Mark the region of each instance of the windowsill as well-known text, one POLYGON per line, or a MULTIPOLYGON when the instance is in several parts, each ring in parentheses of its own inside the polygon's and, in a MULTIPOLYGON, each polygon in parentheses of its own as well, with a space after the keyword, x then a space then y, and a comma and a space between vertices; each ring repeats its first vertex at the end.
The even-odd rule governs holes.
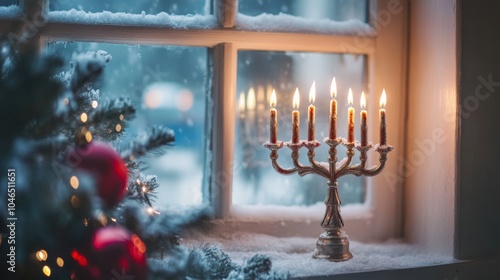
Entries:
POLYGON ((426 252, 418 246, 405 243, 399 240, 393 240, 377 244, 369 244, 351 241, 350 250, 354 256, 351 260, 344 262, 331 262, 324 260, 316 260, 311 257, 315 247, 316 238, 306 237, 279 237, 261 234, 224 230, 220 227, 208 235, 198 236, 192 238, 186 238, 185 245, 191 247, 198 247, 202 244, 208 244, 219 245, 232 259, 239 264, 257 254, 263 254, 270 257, 275 270, 283 272, 289 272, 292 277, 301 279, 305 277, 313 279, 321 279, 335 275, 344 275, 354 273, 361 273, 427 267, 459 263, 450 256, 431 254, 426 252))

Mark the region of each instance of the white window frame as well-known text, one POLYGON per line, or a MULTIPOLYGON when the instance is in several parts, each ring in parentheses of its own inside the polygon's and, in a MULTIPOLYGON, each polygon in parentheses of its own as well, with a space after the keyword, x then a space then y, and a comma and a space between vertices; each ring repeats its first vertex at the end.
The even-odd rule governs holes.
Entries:
MULTIPOLYGON (((205 192, 214 208, 215 217, 255 229, 252 224, 231 215, 234 152, 237 57, 239 50, 295 51, 304 52, 347 53, 366 55, 368 60, 368 89, 372 96, 379 96, 384 87, 388 94, 388 142, 396 148, 390 155, 385 169, 380 176, 365 179, 368 193, 366 214, 352 219, 346 212, 346 229, 351 238, 362 241, 377 241, 402 236, 402 181, 394 181, 390 183, 384 173, 398 174, 397 159, 404 156, 404 112, 406 97, 406 39, 408 17, 407 12, 407 1, 384 0, 369 1, 370 18, 369 23, 377 32, 377 36, 359 35, 346 35, 238 30, 234 28, 237 15, 238 0, 214 0, 215 14, 221 27, 212 29, 177 29, 165 27, 131 26, 71 23, 45 22, 48 0, 41 0, 41 6, 37 1, 21 0, 20 7, 23 13, 29 19, 44 22, 38 29, 35 37, 23 47, 30 49, 41 50, 49 41, 86 41, 115 43, 193 46, 212 48, 211 54, 213 63, 212 84, 212 108, 209 113, 209 128, 207 136, 210 140, 212 158, 207 161, 209 173, 204 183, 205 192), (401 8, 394 7, 396 1, 401 8)), ((295 222, 277 232, 273 230, 275 223, 261 223, 258 230, 265 232, 271 231, 279 235, 294 229, 298 232, 312 226, 304 226, 306 222, 295 222)), ((13 26, 20 28, 31 23, 18 19, 0 19, 0 33, 12 31, 13 26)), ((367 108, 372 112, 378 111, 378 104, 372 101, 367 108)), ((369 129, 369 139, 377 139, 376 129, 369 129)), ((377 127, 378 120, 371 118, 368 123, 369 127, 377 127)), ((321 217, 311 217, 313 221, 320 221, 321 217)), ((321 230, 318 223, 315 233, 321 230)))

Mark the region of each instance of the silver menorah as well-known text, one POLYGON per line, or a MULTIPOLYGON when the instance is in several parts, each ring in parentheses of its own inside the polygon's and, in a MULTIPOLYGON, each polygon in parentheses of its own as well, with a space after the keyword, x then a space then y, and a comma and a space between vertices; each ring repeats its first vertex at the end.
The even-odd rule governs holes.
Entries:
POLYGON ((387 160, 387 154, 394 149, 389 145, 373 145, 369 143, 362 145, 357 141, 348 142, 346 139, 340 138, 333 139, 325 138, 324 142, 330 146, 329 151, 328 163, 324 162, 317 162, 315 159, 315 149, 322 144, 318 141, 303 141, 288 142, 276 141, 275 143, 267 142, 263 145, 271 151, 270 156, 274 169, 279 173, 285 175, 291 175, 297 172, 301 177, 310 174, 315 174, 323 177, 327 179, 328 190, 325 201, 326 209, 321 226, 325 231, 319 236, 313 256, 313 258, 320 259, 326 259, 332 261, 345 261, 351 259, 352 255, 349 249, 349 242, 348 237, 343 229, 344 225, 340 210, 341 202, 338 190, 338 178, 351 174, 357 176, 375 176, 380 173, 383 169, 387 160), (278 150, 286 145, 291 151, 291 156, 294 167, 290 168, 284 168, 278 164, 278 150), (370 168, 366 168, 367 156, 367 152, 372 148, 380 154, 379 160, 379 164, 370 168), (299 162, 299 150, 303 147, 307 147, 308 153, 309 165, 304 165, 299 162), (338 163, 337 154, 337 146, 341 144, 347 148, 347 157, 338 163), (359 151, 360 164, 350 165, 355 154, 354 147, 359 151))

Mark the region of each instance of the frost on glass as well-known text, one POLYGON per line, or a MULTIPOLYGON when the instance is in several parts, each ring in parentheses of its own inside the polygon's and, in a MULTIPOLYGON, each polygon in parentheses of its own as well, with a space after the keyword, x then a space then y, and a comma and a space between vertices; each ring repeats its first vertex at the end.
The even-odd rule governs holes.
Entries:
POLYGON ((18 0, 0 0, 0 6, 5 6, 16 5, 18 4, 18 0))
POLYGON ((137 45, 133 46, 95 43, 76 43, 54 43, 48 50, 64 57, 68 69, 72 54, 81 52, 104 50, 111 54, 112 59, 106 67, 101 80, 97 82, 101 101, 108 98, 125 97, 131 98, 137 109, 136 116, 126 129, 124 136, 129 137, 154 125, 161 125, 172 129, 175 133, 175 141, 174 146, 168 148, 163 156, 152 155, 142 160, 147 168, 142 174, 158 175, 159 184, 157 205, 176 205, 197 204, 202 202, 201 186, 203 178, 205 105, 207 69, 207 49, 196 47, 165 47, 137 45))
POLYGON ((239 0, 239 12, 246 15, 253 16, 259 15, 263 13, 272 14, 288 14, 305 18, 318 19, 329 19, 337 21, 358 20, 366 22, 367 20, 368 0, 316 0, 312 1, 308 0, 239 0))
POLYGON ((101 12, 105 11, 114 12, 118 12, 140 14, 144 11, 147 14, 157 14, 161 12, 165 12, 169 14, 177 15, 200 14, 208 14, 210 5, 209 4, 210 0, 125 0, 109 0, 105 1, 99 0, 50 0, 50 10, 72 10, 70 9, 80 10, 88 12, 101 12))
MULTIPOLYGON (((272 168, 268 150, 261 145, 269 139, 269 102, 272 89, 276 89, 277 97, 278 125, 278 140, 287 141, 291 140, 292 97, 297 86, 300 93, 300 139, 307 139, 307 106, 309 106, 309 92, 312 82, 316 82, 316 139, 322 142, 323 138, 328 136, 328 123, 331 81, 335 75, 337 83, 338 118, 337 133, 339 137, 347 138, 347 101, 348 87, 353 89, 355 100, 355 107, 358 113, 361 91, 366 91, 366 57, 348 54, 290 53, 281 52, 240 51, 238 55, 237 101, 235 157, 233 189, 233 203, 245 205, 311 205, 324 201, 326 193, 326 179, 315 175, 300 177, 296 174, 290 176, 280 175, 272 168)), ((339 189, 343 204, 365 202, 365 189, 362 178, 353 176, 345 176, 339 179, 339 189)), ((279 162, 286 167, 292 167, 290 149, 284 148, 279 151, 279 162)), ((326 162, 328 157, 328 146, 323 143, 316 151, 316 160, 326 162)), ((301 149, 300 160, 303 164, 308 164, 306 149, 301 149)), ((342 146, 338 151, 339 161, 345 156, 345 150, 342 146)), ((354 133, 359 138, 359 125, 354 133)), ((371 97, 367 96, 369 101, 373 101, 371 97)), ((354 164, 360 162, 355 158, 354 164)))

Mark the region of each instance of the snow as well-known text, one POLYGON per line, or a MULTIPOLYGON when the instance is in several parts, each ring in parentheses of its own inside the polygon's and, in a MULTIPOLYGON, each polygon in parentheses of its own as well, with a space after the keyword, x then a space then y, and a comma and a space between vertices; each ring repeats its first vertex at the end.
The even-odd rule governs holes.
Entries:
MULTIPOLYGON (((249 220, 270 221, 283 220, 292 221, 317 220, 322 217, 325 211, 325 207, 324 203, 320 202, 310 206, 291 206, 269 205, 233 205, 232 210, 233 216, 240 220, 249 220)), ((374 215, 366 204, 357 203, 359 204, 349 204, 341 207, 343 220, 367 219, 374 215)))
POLYGON ((72 9, 68 11, 55 11, 49 12, 47 17, 49 21, 70 23, 101 24, 134 25, 156 26, 169 27, 180 29, 195 28, 202 29, 217 28, 217 21, 214 15, 172 15, 162 12, 155 15, 146 14, 143 12, 142 14, 114 13, 108 11, 104 11, 99 13, 93 13, 72 9))
POLYGON ((304 32, 323 33, 344 35, 375 36, 376 34, 375 30, 368 24, 358 20, 338 21, 334 21, 327 19, 307 19, 282 13, 275 15, 263 13, 257 16, 249 16, 242 14, 238 14, 236 20, 236 28, 246 30, 293 32, 304 32))
POLYGON ((21 9, 16 5, 13 5, 9 6, 0 6, 0 18, 10 19, 19 17, 21 14, 21 9))
POLYGON ((423 249, 415 245, 406 244, 399 240, 392 240, 382 243, 372 244, 350 241, 350 251, 355 256, 351 260, 344 262, 333 262, 313 259, 312 256, 317 238, 301 237, 277 237, 260 234, 250 234, 239 232, 228 233, 220 232, 209 236, 198 236, 191 239, 185 239, 184 245, 195 248, 199 247, 203 244, 219 245, 236 263, 241 264, 246 260, 258 253, 269 256, 273 263, 273 269, 283 272, 290 272, 291 277, 319 276, 380 270, 388 270, 436 265, 450 263, 455 261, 451 256, 430 254, 423 249))

